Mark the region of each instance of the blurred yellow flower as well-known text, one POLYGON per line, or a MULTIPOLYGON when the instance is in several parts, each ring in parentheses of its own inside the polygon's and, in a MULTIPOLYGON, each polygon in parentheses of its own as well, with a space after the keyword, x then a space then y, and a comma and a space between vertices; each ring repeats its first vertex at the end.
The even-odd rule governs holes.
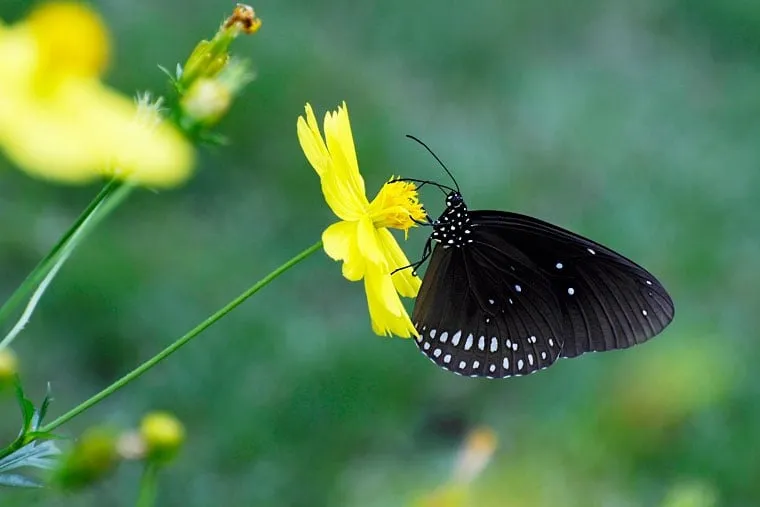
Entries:
POLYGON ((325 251, 331 258, 343 262, 342 275, 350 281, 364 280, 372 326, 377 335, 408 337, 417 334, 399 296, 416 297, 421 281, 407 269, 391 274, 394 270, 408 265, 409 261, 388 229, 394 228, 406 231, 416 225, 414 220, 424 220, 426 215, 418 199, 415 185, 407 182, 387 182, 371 203, 366 197, 364 181, 359 171, 347 109, 344 102, 335 112, 327 112, 324 121, 324 140, 310 104, 305 105, 306 117, 298 117, 297 132, 301 147, 310 163, 320 177, 323 194, 328 205, 341 220, 325 229, 322 238, 325 251))
POLYGON ((490 461, 496 449, 498 441, 495 431, 489 427, 477 427, 469 432, 461 448, 450 480, 435 490, 426 494, 412 502, 412 507, 466 507, 474 504, 471 497, 471 484, 483 471, 490 461))
POLYGON ((184 441, 185 433, 184 427, 178 419, 172 414, 165 412, 153 412, 146 415, 143 419, 140 426, 140 434, 145 444, 146 452, 148 459, 163 461, 167 461, 173 457, 179 449, 184 441))
POLYGON ((138 183, 153 186, 177 185, 189 176, 194 158, 193 149, 178 132, 166 123, 140 122, 134 102, 107 87, 98 80, 108 60, 109 42, 105 27, 97 15, 82 4, 70 2, 42 3, 26 20, 12 26, 0 26, 0 150, 29 174, 65 183, 83 183, 104 175, 112 175, 138 183))

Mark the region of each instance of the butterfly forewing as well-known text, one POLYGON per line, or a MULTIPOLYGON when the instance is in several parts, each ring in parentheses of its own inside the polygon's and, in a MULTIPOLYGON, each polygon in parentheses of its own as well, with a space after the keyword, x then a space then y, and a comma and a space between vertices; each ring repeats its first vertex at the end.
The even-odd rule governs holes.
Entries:
POLYGON ((417 299, 412 317, 419 334, 416 341, 421 351, 439 366, 462 375, 496 377, 527 374, 549 366, 559 357, 572 357, 588 352, 627 348, 645 341, 662 331, 674 318, 674 305, 666 290, 653 275, 632 261, 604 246, 552 224, 520 214, 495 211, 468 211, 459 192, 452 192, 447 196, 445 212, 434 223, 430 240, 436 244, 417 299))
POLYGON ((497 237, 501 238, 533 264, 530 270, 538 271, 551 282, 554 293, 562 306, 564 333, 562 357, 573 357, 589 351, 601 351, 625 348, 641 343, 661 332, 674 318, 674 305, 666 290, 652 274, 634 262, 600 244, 549 223, 520 214, 494 211, 474 211, 470 213, 473 230, 485 230, 497 237))

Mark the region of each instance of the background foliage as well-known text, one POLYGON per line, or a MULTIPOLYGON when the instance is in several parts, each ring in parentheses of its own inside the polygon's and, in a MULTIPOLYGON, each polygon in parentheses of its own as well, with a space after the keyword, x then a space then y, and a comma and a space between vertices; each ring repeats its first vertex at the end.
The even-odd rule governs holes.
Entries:
MULTIPOLYGON (((412 132, 427 141, 455 172, 471 207, 508 209, 532 214, 593 237, 640 261, 662 279, 677 303, 676 322, 660 337, 637 349, 564 361, 537 375, 503 381, 464 379, 434 368, 409 341, 373 337, 359 285, 344 282, 337 266, 322 255, 311 258, 163 365, 65 427, 71 436, 100 421, 132 426, 147 409, 171 409, 187 424, 188 442, 179 460, 164 474, 160 505, 359 506, 403 505, 444 481, 464 431, 488 423, 499 433, 501 447, 475 490, 478 505, 739 506, 760 504, 760 391, 751 374, 760 357, 760 238, 757 207, 760 172, 760 4, 738 0, 600 0, 364 2, 259 0, 254 6, 265 23, 260 33, 235 45, 255 59, 259 75, 221 127, 232 146, 205 152, 201 172, 183 189, 159 194, 139 192, 90 238, 65 267, 18 344, 27 392, 39 400, 49 380, 55 393, 54 415, 88 397, 186 330, 292 254, 312 243, 333 219, 296 141, 295 119, 308 99, 321 114, 346 99, 369 192, 373 193, 391 173, 444 180, 432 159, 402 136, 412 132)), ((232 6, 222 1, 96 1, 113 32, 117 52, 109 80, 122 90, 163 89, 164 77, 155 67, 183 61, 199 38, 209 37, 232 6)), ((29 179, 0 162, 0 296, 10 292, 98 190, 54 186, 29 179)), ((128 466, 101 487, 68 497, 53 491, 1 491, 0 506, 131 505, 139 470, 128 466)), ((12 395, 0 400, 0 429, 9 441, 18 427, 12 395)), ((0 3, 0 18, 16 20, 29 6, 21 0, 0 3)), ((441 196, 432 190, 423 195, 433 216, 442 208, 441 196)), ((415 258, 426 232, 416 230, 405 248, 415 258)))

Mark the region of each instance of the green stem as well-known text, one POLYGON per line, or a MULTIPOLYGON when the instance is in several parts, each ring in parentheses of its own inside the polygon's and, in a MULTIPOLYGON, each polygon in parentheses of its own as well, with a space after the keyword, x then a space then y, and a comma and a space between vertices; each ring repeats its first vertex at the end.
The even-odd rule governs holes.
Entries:
POLYGON ((157 487, 158 483, 157 479, 158 471, 158 466, 154 463, 148 462, 145 466, 141 480, 139 494, 136 507, 154 507, 157 494, 157 487))
POLYGON ((61 251, 71 238, 99 205, 121 185, 119 181, 113 180, 104 186, 71 226, 61 237, 48 253, 35 267, 8 299, 0 308, 0 324, 6 321, 10 315, 30 294, 41 282, 47 274, 61 251))
MULTIPOLYGON (((8 334, 0 342, 0 350, 10 345, 27 324, 42 296, 59 270, 79 243, 85 238, 88 233, 128 196, 134 187, 128 184, 119 184, 108 195, 95 206, 90 209, 89 214, 80 221, 76 229, 72 229, 66 233, 67 239, 54 247, 58 250, 55 255, 49 255, 45 258, 49 261, 39 270, 40 279, 37 283, 37 287, 31 297, 24 311, 8 334)), ((22 290, 17 290, 13 297, 22 290)))
POLYGON ((194 338, 233 310, 247 299, 294 266, 321 248, 323 242, 319 241, 295 256, 274 270, 187 333, 179 338, 160 352, 103 390, 38 430, 42 433, 50 432, 98 403, 140 376, 174 353, 194 338))

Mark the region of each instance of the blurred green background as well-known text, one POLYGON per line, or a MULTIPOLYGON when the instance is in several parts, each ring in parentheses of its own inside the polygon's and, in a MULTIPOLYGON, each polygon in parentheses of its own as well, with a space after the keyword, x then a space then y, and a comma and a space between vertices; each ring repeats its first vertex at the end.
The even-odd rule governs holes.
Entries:
MULTIPOLYGON (((426 140, 455 173, 471 207, 508 209, 534 215, 588 235, 632 257, 655 273, 671 291, 677 306, 675 322, 661 336, 638 348, 562 361, 537 375, 500 381, 465 379, 435 368, 408 340, 378 338, 371 333, 362 286, 341 279, 339 265, 320 254, 308 259, 162 365, 63 428, 69 436, 102 422, 130 428, 150 409, 174 411, 187 426, 188 440, 178 461, 162 475, 159 506, 403 506, 446 481, 464 434, 475 425, 490 425, 501 441, 492 463, 473 486, 478 506, 760 506, 760 384, 751 376, 760 356, 760 219, 760 3, 735 0, 417 1, 261 0, 252 5, 265 22, 259 35, 236 42, 234 52, 254 59, 258 75, 220 127, 232 146, 203 151, 201 171, 184 188, 163 193, 138 192, 92 235, 62 271, 15 348, 21 359, 26 390, 38 400, 50 381, 55 395, 53 415, 62 413, 133 368, 292 255, 315 241, 334 218, 322 200, 317 178, 299 150, 294 122, 308 100, 321 115, 345 99, 349 106, 360 163, 371 197, 391 174, 445 180, 432 158, 402 136, 410 132, 426 140)), ((234 5, 225 1, 96 1, 114 36, 115 54, 108 80, 122 91, 165 90, 164 76, 155 67, 183 61, 200 38, 209 38, 234 5)), ((100 187, 70 188, 28 179, 3 160, 0 183, 0 297, 6 297, 74 219, 100 187)), ((52 491, 0 490, 0 506, 133 506, 140 467, 129 464, 102 485, 73 495, 52 491)), ((8 398, 0 402, 0 434, 10 440, 19 426, 16 408, 8 398)), ((29 2, 2 0, 0 18, 10 21, 21 18, 29 2)), ((426 232, 415 229, 404 247, 411 259, 419 256, 426 232)), ((423 199, 433 216, 443 208, 440 193, 425 190, 423 199)))

